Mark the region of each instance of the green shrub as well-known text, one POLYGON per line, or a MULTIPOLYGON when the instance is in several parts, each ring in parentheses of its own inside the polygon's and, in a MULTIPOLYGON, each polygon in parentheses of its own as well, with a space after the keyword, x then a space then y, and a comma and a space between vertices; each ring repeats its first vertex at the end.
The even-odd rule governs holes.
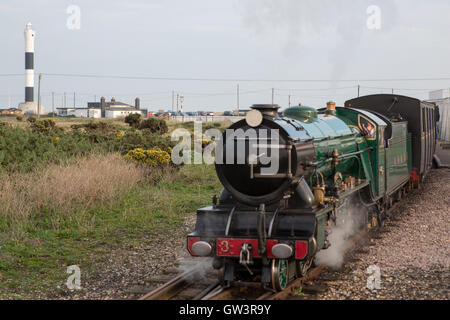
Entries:
POLYGON ((118 128, 111 124, 103 121, 89 121, 88 123, 71 125, 72 130, 78 130, 82 129, 84 132, 89 133, 110 134, 115 134, 119 131, 118 128))
POLYGON ((43 122, 39 121, 31 124, 29 128, 22 128, 0 122, 0 168, 9 172, 18 171, 31 171, 36 168, 49 163, 59 163, 68 159, 93 153, 102 154, 113 152, 118 152, 124 155, 129 151, 138 148, 149 150, 156 147, 169 153, 175 142, 171 141, 170 137, 152 133, 147 129, 126 131, 124 134, 109 124, 88 124, 82 125, 77 129, 65 131, 57 127, 52 127, 51 121, 43 122))
POLYGON ((23 120, 23 116, 18 115, 16 118, 17 121, 22 121, 23 120))
POLYGON ((134 113, 136 114, 130 114, 126 116, 124 122, 130 125, 130 127, 134 128, 138 128, 140 124, 141 120, 141 114, 140 114, 134 113))
MULTIPOLYGON (((31 128, 33 132, 37 132, 47 134, 56 130, 55 120, 51 119, 44 119, 39 121, 33 120, 35 121, 29 121, 30 123, 31 128)), ((28 120, 32 119, 30 117, 28 120)))
POLYGON ((154 147, 159 147, 164 150, 168 150, 174 146, 176 143, 171 141, 170 137, 163 136, 156 134, 151 133, 149 130, 146 129, 141 131, 129 131, 124 134, 120 139, 116 140, 117 147, 117 151, 118 151, 124 154, 133 149, 140 148, 146 149, 150 149, 154 147))
POLYGON ((34 116, 29 116, 27 120, 30 124, 33 123, 35 123, 37 119, 36 120, 36 116, 32 115, 34 116))
POLYGON ((164 134, 168 132, 168 127, 166 122, 164 119, 154 118, 156 117, 151 117, 140 122, 139 127, 139 129, 144 130, 142 129, 147 129, 152 133, 164 134))

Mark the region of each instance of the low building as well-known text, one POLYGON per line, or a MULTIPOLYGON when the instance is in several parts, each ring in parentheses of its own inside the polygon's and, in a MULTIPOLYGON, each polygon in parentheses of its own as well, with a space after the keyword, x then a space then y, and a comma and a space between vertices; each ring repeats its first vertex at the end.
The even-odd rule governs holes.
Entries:
POLYGON ((23 114, 22 110, 21 110, 17 108, 8 108, 6 109, 0 109, 0 113, 2 116, 7 115, 11 116, 13 115, 18 116, 22 116, 23 114))
POLYGON ((90 118, 113 118, 126 117, 127 115, 136 113, 145 116, 147 115, 147 110, 140 109, 140 99, 136 97, 134 106, 122 102, 116 101, 113 97, 110 102, 106 102, 103 96, 99 102, 88 102, 87 108, 57 108, 58 115, 63 116, 70 116, 90 118))
POLYGON ((236 110, 238 109, 234 110, 233 111, 233 115, 236 116, 244 116, 251 110, 247 109, 242 109, 236 110))

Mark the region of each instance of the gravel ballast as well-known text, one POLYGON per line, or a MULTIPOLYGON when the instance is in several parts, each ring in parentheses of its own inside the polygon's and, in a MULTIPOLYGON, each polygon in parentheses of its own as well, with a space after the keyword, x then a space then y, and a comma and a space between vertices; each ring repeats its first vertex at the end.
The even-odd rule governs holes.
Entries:
MULTIPOLYGON (((449 209, 450 205, 450 168, 430 171, 421 190, 413 190, 396 207, 394 216, 389 218, 384 227, 368 244, 349 254, 343 267, 339 270, 326 270, 309 286, 322 288, 320 292, 308 293, 307 286, 301 298, 308 299, 449 299, 450 225, 449 209), (381 269, 381 289, 370 290, 367 286, 368 273, 367 268, 373 264, 381 269)), ((135 299, 156 286, 151 280, 158 276, 163 277, 167 270, 179 268, 180 264, 188 256, 185 247, 185 235, 193 230, 195 222, 195 215, 188 215, 183 226, 163 235, 150 235, 139 244, 134 246, 111 248, 109 258, 95 267, 95 272, 82 274, 82 290, 71 292, 63 285, 48 297, 57 299, 135 299)))
POLYGON ((388 219, 382 231, 370 240, 370 244, 362 247, 349 254, 346 263, 340 271, 327 270, 314 282, 326 285, 328 290, 310 297, 316 299, 450 299, 449 293, 450 275, 449 271, 450 255, 450 169, 432 170, 426 178, 422 190, 413 190, 395 208, 393 216, 388 219), (379 289, 368 289, 367 280, 370 275, 366 270, 373 265, 379 267, 381 284, 379 289))

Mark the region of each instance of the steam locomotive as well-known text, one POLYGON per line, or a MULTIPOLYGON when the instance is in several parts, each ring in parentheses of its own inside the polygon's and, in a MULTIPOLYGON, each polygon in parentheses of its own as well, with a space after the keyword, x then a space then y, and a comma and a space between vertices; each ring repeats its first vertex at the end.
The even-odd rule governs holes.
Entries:
POLYGON ((326 108, 319 109, 303 106, 291 107, 279 114, 279 105, 254 105, 244 120, 234 123, 218 142, 223 146, 220 152, 216 152, 216 171, 223 188, 218 200, 213 199, 213 205, 198 209, 195 230, 187 236, 187 249, 192 256, 213 257, 213 268, 220 270, 222 284, 228 286, 260 286, 269 290, 281 291, 291 281, 306 274, 318 252, 329 247, 330 228, 348 208, 341 205, 351 197, 359 199, 361 227, 368 229, 383 225, 388 209, 412 187, 418 187, 433 165, 436 140, 436 121, 439 113, 436 106, 410 97, 383 94, 360 97, 345 102, 345 107, 336 107, 335 103, 329 101, 326 108), (275 171, 271 166, 276 162, 275 171))

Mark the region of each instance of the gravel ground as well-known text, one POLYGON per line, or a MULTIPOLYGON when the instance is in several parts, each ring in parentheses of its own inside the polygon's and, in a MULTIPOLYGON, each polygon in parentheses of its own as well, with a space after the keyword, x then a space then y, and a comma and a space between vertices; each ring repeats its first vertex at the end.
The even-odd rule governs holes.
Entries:
MULTIPOLYGON (((427 178, 423 190, 413 190, 397 207, 395 216, 388 220, 383 230, 370 240, 370 244, 348 255, 347 260, 341 270, 327 270, 310 287, 322 288, 309 293, 306 287, 302 298, 311 299, 449 299, 450 223, 450 169, 433 170, 427 178), (372 265, 379 266, 381 273, 381 289, 373 291, 367 288, 367 268, 372 265)), ((111 253, 106 261, 95 268, 96 272, 82 274, 82 290, 71 292, 63 286, 48 297, 58 299, 135 299, 143 295, 144 291, 150 291, 154 285, 150 280, 164 274, 167 270, 177 268, 188 255, 185 249, 185 235, 194 229, 195 215, 187 217, 183 227, 175 230, 169 235, 148 236, 137 246, 111 248, 111 253)))
POLYGON ((383 230, 370 240, 370 244, 348 255, 347 262, 340 271, 326 271, 314 283, 327 286, 327 290, 309 297, 315 299, 449 299, 450 269, 449 271, 450 252, 450 169, 433 170, 427 177, 422 190, 413 190, 398 206, 395 211, 395 215, 388 220, 383 230), (365 271, 372 265, 380 267, 381 279, 381 289, 371 290, 367 288, 367 279, 371 275, 365 271))
POLYGON ((162 275, 169 270, 176 270, 184 268, 181 262, 189 255, 185 249, 186 235, 194 229, 195 221, 195 215, 191 215, 186 218, 184 225, 180 227, 162 235, 152 235, 142 239, 138 246, 118 246, 114 248, 108 248, 109 254, 107 260, 92 268, 93 272, 84 271, 81 265, 81 290, 69 291, 64 284, 48 297, 52 299, 137 299, 157 285, 150 280, 157 275, 162 275))

